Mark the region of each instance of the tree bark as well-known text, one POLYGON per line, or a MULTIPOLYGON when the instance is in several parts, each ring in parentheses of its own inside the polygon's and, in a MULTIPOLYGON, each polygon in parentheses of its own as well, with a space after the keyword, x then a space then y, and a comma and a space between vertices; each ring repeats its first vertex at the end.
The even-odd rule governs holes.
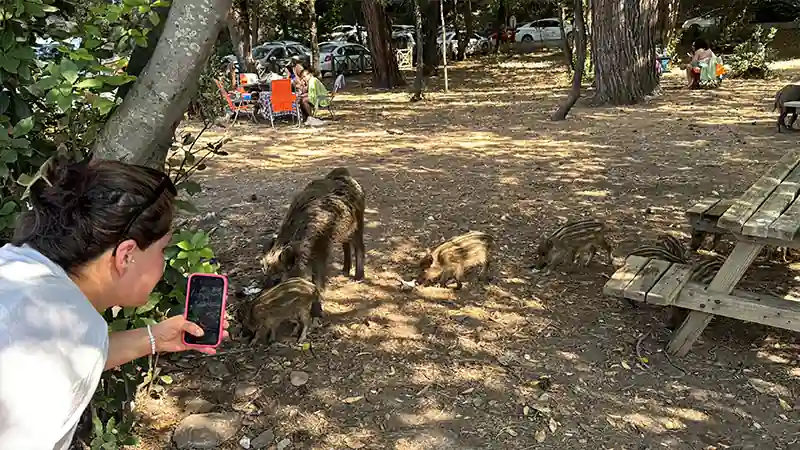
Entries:
POLYGON ((438 35, 437 36, 439 17, 439 0, 427 0, 427 4, 423 15, 424 19, 424 50, 423 54, 424 60, 424 75, 429 76, 434 75, 437 71, 439 63, 439 58, 437 41, 438 35))
POLYGON ((498 7, 498 11, 496 20, 496 44, 494 49, 494 53, 498 53, 502 42, 505 36, 505 31, 507 18, 506 15, 507 15, 506 0, 499 0, 498 7))
MULTIPOLYGON (((148 45, 144 47, 137 46, 132 53, 126 71, 127 74, 139 77, 142 72, 151 58, 166 24, 170 10, 170 6, 154 8, 160 20, 157 26, 153 27, 147 34, 148 45)), ((127 94, 133 85, 132 82, 119 87, 117 91, 116 97, 124 100, 127 94)))
POLYGON ((463 16, 464 16, 466 38, 458 40, 458 51, 457 60, 464 60, 466 56, 466 49, 470 40, 474 33, 474 29, 472 17, 472 7, 471 0, 467 0, 463 2, 464 6, 463 16))
POLYGON ((372 56, 373 74, 373 87, 381 89, 388 89, 405 85, 405 81, 399 70, 388 20, 383 4, 378 0, 362 0, 362 10, 368 32, 370 52, 372 56))
POLYGON ((243 73, 256 73, 256 65, 252 53, 249 6, 249 0, 234 0, 231 11, 231 15, 236 26, 240 38, 238 44, 235 48, 236 53, 240 63, 240 68, 243 73), (243 66, 240 61, 244 61, 243 66))
POLYGON ((424 70, 423 45, 422 18, 419 2, 423 0, 414 0, 415 37, 415 45, 416 47, 414 51, 416 60, 416 74, 413 87, 413 93, 411 101, 420 101, 423 97, 424 70))
POLYGON ((250 2, 248 9, 249 10, 250 20, 251 45, 251 49, 259 45, 260 31, 260 7, 260 0, 249 0, 250 2))
POLYGON ((311 69, 315 76, 319 76, 319 51, 317 31, 317 15, 315 9, 315 0, 307 0, 308 7, 310 36, 311 58, 311 69))
POLYGON ((593 56, 596 90, 594 103, 620 105, 638 103, 657 89, 658 81, 655 65, 655 53, 654 42, 657 18, 657 0, 592 0, 593 56))
POLYGON ((237 61, 239 68, 244 69, 247 65, 241 50, 241 36, 232 10, 226 15, 225 24, 227 28, 237 61))
POLYGON ((562 48, 565 60, 565 64, 568 71, 574 70, 573 61, 572 48, 566 34, 564 27, 567 17, 566 11, 566 7, 559 7, 560 13, 560 31, 562 42, 562 48))
POLYGON ((573 8, 575 14, 574 25, 575 41, 577 56, 576 65, 574 69, 572 85, 570 93, 567 98, 551 116, 551 120, 557 121, 566 119, 568 113, 580 97, 580 94, 587 50, 587 44, 586 27, 584 22, 583 7, 583 0, 574 0, 573 8))
POLYGON ((163 167, 166 153, 162 150, 155 156, 154 149, 163 149, 164 140, 171 140, 175 127, 181 120, 189 102, 197 90, 197 81, 215 44, 223 22, 231 7, 231 0, 173 0, 166 24, 152 57, 140 76, 134 83, 123 103, 115 110, 98 137, 92 150, 93 158, 118 160, 138 164, 145 164, 155 167, 163 167))

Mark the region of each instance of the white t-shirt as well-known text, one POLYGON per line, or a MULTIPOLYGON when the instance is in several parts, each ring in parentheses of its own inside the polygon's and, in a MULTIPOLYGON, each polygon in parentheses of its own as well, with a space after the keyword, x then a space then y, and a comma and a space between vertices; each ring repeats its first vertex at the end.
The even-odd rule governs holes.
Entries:
POLYGON ((88 405, 97 387, 106 362, 108 347, 108 331, 106 322, 61 268, 29 246, 16 247, 8 244, 0 248, 0 449, 29 450, 65 450, 69 447, 81 414, 88 405))

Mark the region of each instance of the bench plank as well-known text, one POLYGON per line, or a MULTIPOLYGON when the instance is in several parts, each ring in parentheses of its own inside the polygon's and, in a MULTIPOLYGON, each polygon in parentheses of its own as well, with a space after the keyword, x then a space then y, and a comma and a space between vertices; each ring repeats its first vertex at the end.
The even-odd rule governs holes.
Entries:
POLYGON ((705 212, 716 205, 721 199, 714 197, 710 197, 708 198, 703 198, 697 203, 684 213, 688 217, 698 217, 702 216, 705 212))
POLYGON ((790 101, 788 102, 784 102, 783 104, 785 107, 789 107, 800 108, 800 101, 790 101))
POLYGON ((796 151, 790 151, 775 164, 757 181, 721 216, 718 222, 718 226, 738 234, 744 225, 790 172, 796 167, 800 154, 796 151))
POLYGON ((762 237, 766 238, 771 224, 778 219, 781 215, 791 204, 795 199, 800 188, 800 166, 796 166, 792 171, 780 184, 770 196, 745 224, 742 230, 742 234, 749 236, 762 237))
POLYGON ((651 259, 647 264, 628 285, 624 290, 623 297, 631 300, 643 302, 646 298, 647 293, 653 288, 672 264, 671 262, 658 259, 651 259))
POLYGON ((766 325, 794 331, 800 331, 800 301, 772 296, 759 295, 739 290, 735 290, 730 294, 708 291, 702 284, 690 282, 683 289, 673 305, 692 310, 766 325))
POLYGON ((771 224, 767 232, 768 237, 784 241, 790 241, 794 240, 800 227, 800 197, 797 197, 792 203, 783 213, 780 217, 771 224))
POLYGON ((616 297, 623 297, 626 288, 637 275, 647 264, 650 258, 638 256, 629 256, 622 267, 614 273, 609 281, 604 285, 603 292, 606 295, 616 297))
POLYGON ((683 288, 690 279, 693 271, 693 267, 685 264, 672 264, 657 283, 646 295, 645 302, 649 304, 666 306, 674 303, 683 288))
POLYGON ((702 216, 703 219, 713 220, 716 222, 730 207, 735 201, 729 199, 727 200, 721 200, 714 205, 705 212, 702 216))

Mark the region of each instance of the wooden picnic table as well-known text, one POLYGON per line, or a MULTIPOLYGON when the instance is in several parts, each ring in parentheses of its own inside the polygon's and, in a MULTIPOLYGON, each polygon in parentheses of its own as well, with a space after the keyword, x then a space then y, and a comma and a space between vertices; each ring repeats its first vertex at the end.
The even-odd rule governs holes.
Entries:
POLYGON ((702 201, 687 212, 694 228, 699 227, 705 231, 728 233, 736 239, 736 245, 708 286, 690 281, 693 267, 655 259, 630 256, 623 267, 615 273, 604 289, 604 293, 658 305, 682 307, 691 310, 684 322, 674 333, 667 347, 669 353, 680 356, 685 355, 715 315, 719 315, 778 327, 800 332, 800 301, 791 299, 734 290, 736 286, 765 245, 800 248, 800 151, 792 151, 784 156, 736 200, 728 201, 717 199, 702 201), (703 219, 716 219, 716 224, 703 219))

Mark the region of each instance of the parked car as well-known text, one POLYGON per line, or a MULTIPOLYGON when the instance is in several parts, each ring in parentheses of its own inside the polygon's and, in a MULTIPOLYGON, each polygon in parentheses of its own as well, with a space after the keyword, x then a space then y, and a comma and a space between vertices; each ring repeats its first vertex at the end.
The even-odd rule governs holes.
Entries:
POLYGON ((491 49, 491 45, 489 39, 475 32, 471 38, 470 38, 465 51, 467 55, 484 54, 484 55, 489 53, 491 49))
MULTIPOLYGON (((516 42, 523 42, 541 44, 545 46, 562 46, 561 26, 560 19, 556 18, 549 18, 547 19, 542 19, 527 23, 517 27, 515 34, 516 42)), ((568 40, 572 38, 573 34, 573 25, 564 23, 564 31, 568 40)))
POLYGON ((700 30, 705 30, 717 26, 719 26, 722 20, 722 17, 709 14, 709 15, 700 16, 691 18, 685 21, 682 25, 681 29, 687 30, 693 28, 700 30))
POLYGON ((392 31, 395 32, 406 32, 414 34, 415 32, 415 26, 411 25, 392 25, 392 31))
MULTIPOLYGON (((501 42, 515 42, 515 36, 516 30, 514 29, 508 28, 501 31, 501 42)), ((497 42, 497 32, 489 29, 488 35, 488 39, 491 46, 495 46, 497 42)))
POLYGON ((358 34, 360 33, 361 37, 361 42, 366 42, 367 37, 366 28, 362 26, 357 27, 354 25, 340 25, 333 28, 329 36, 329 41, 359 42, 358 34))
POLYGON ((311 57, 311 51, 301 44, 294 42, 289 44, 285 43, 289 41, 277 41, 261 44, 253 49, 253 56, 256 61, 259 68, 259 76, 264 77, 267 71, 281 73, 291 59, 297 58, 306 64, 310 65, 311 57))
POLYGON ((322 75, 343 73, 345 74, 372 71, 372 62, 371 55, 368 49, 361 45, 353 43, 338 41, 330 41, 319 44, 319 50, 320 56, 319 71, 322 75))
MULTIPOLYGON (((445 33, 446 43, 447 43, 446 48, 447 56, 448 60, 453 60, 456 54, 458 42, 455 38, 455 31, 448 31, 445 33)), ((442 50, 442 38, 441 29, 437 34, 437 41, 438 53, 441 54, 442 50)))

